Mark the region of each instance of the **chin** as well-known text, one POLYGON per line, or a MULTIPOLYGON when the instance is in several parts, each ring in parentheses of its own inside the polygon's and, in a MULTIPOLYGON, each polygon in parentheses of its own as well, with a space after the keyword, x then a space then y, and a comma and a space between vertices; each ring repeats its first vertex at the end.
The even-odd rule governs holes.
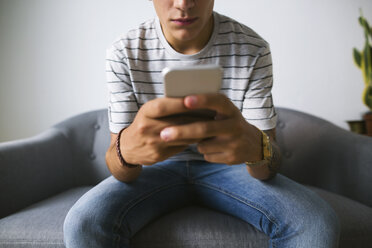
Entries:
POLYGON ((183 31, 179 32, 176 32, 178 33, 174 36, 177 40, 186 42, 189 41, 196 39, 198 35, 193 32, 192 33, 187 31, 183 31))

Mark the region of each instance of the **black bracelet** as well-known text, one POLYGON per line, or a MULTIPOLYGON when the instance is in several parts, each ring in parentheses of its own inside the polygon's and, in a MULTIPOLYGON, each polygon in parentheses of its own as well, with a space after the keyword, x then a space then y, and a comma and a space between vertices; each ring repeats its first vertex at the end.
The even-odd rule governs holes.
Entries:
POLYGON ((121 153, 120 146, 120 138, 122 133, 125 129, 124 127, 118 134, 116 140, 116 149, 117 155, 122 166, 124 166, 130 168, 135 168, 141 165, 138 164, 130 164, 125 161, 121 153))

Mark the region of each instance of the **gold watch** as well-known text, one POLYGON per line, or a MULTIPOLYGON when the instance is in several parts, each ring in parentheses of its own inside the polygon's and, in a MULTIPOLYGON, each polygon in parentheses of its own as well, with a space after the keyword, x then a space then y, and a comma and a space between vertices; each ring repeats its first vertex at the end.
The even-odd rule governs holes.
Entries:
POLYGON ((260 130, 262 134, 262 146, 263 156, 263 160, 251 162, 245 162, 246 165, 252 167, 254 167, 262 165, 268 163, 270 163, 272 159, 272 145, 270 141, 270 137, 264 132, 261 130, 260 130))

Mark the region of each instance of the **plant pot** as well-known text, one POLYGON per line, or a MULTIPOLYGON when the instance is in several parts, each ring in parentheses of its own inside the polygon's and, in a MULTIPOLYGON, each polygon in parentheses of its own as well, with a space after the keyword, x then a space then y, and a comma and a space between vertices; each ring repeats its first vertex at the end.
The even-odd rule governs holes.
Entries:
POLYGON ((372 137, 372 112, 367 112, 369 113, 364 114, 363 118, 365 122, 366 129, 366 133, 367 135, 372 137))
POLYGON ((348 125, 349 125, 350 131, 355 132, 353 133, 364 134, 362 135, 366 134, 366 128, 365 121, 363 120, 356 120, 354 121, 347 121, 348 125))

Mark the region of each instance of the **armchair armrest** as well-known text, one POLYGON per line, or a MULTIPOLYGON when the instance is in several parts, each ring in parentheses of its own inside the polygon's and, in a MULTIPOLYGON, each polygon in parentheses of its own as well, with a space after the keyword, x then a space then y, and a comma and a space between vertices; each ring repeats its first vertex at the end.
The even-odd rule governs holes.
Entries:
POLYGON ((73 165, 71 151, 67 140, 63 134, 54 127, 34 137, 22 140, 0 143, 0 218, 8 215, 41 200, 56 194, 71 187, 73 183, 73 165))
POLYGON ((329 122, 314 116, 293 110, 282 108, 278 108, 279 119, 278 124, 278 142, 283 154, 283 158, 282 173, 298 182, 322 188, 345 196, 363 203, 372 207, 372 138, 352 133, 340 128, 329 122))

